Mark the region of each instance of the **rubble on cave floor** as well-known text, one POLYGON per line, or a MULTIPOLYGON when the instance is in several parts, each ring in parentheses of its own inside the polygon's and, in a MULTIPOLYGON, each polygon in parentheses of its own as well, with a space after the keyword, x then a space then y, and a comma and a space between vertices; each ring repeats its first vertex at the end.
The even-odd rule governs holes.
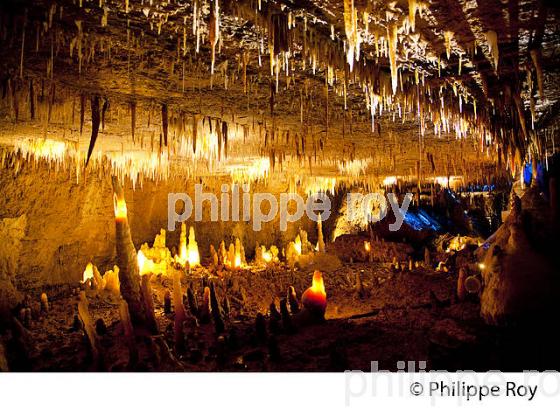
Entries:
MULTIPOLYGON (((287 332, 280 323, 277 330, 270 328, 269 303, 285 297, 288 286, 294 286, 299 296, 309 281, 310 272, 290 271, 281 265, 257 272, 248 269, 220 278, 213 278, 219 297, 228 295, 230 304, 224 334, 217 335, 213 323, 196 323, 193 317, 185 326, 185 345, 178 351, 173 346, 173 313, 164 313, 164 293, 172 287, 168 278, 154 278, 153 285, 156 317, 162 334, 160 346, 137 335, 141 360, 131 365, 118 314, 118 301, 109 295, 87 290, 91 314, 96 322, 102 321, 106 329, 99 333, 105 356, 106 370, 117 371, 131 370, 248 371, 313 371, 370 370, 371 361, 378 361, 381 369, 396 370, 398 360, 425 361, 428 369, 435 368, 444 363, 446 369, 457 369, 472 366, 483 369, 494 364, 503 366, 508 360, 507 355, 496 354, 495 349, 497 331, 487 327, 479 316, 479 307, 476 296, 460 303, 455 296, 456 282, 454 275, 423 268, 402 272, 382 263, 352 263, 325 275, 329 300, 325 322, 296 328, 293 332, 287 332), (255 329, 255 318, 258 313, 264 314, 266 321, 266 340, 260 340, 255 329), (169 347, 167 362, 162 353, 156 353, 163 346, 169 347), (356 275, 360 276, 361 290, 356 287, 356 275)), ((28 331, 30 345, 29 370, 94 370, 83 333, 74 323, 79 290, 65 287, 51 297, 50 311, 33 320, 28 331)), ((200 269, 200 278, 183 281, 184 288, 192 288, 200 300, 203 277, 207 274, 200 269)))

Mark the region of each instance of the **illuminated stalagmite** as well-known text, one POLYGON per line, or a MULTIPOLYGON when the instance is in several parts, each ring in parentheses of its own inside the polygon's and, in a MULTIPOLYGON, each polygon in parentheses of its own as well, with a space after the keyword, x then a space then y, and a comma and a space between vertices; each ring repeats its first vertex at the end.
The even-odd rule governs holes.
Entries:
POLYGON ((141 291, 140 276, 136 251, 131 237, 130 228, 128 221, 126 204, 122 187, 116 178, 113 178, 114 197, 115 209, 116 243, 117 263, 119 267, 119 273, 120 291, 124 299, 127 303, 133 325, 142 325, 146 323, 146 318, 145 305, 141 291))

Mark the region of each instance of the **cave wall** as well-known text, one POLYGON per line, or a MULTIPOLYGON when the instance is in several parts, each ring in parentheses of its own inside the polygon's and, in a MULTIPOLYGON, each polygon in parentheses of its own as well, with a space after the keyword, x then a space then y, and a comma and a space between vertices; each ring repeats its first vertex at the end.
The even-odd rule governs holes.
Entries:
MULTIPOLYGON (((115 261, 115 235, 112 185, 110 178, 89 174, 76 183, 76 176, 70 172, 55 172, 43 166, 24 162, 17 174, 12 169, 0 168, 0 281, 4 281, 3 289, 14 284, 17 289, 24 290, 49 284, 76 283, 81 279, 86 264, 91 261, 100 267, 101 271, 111 268, 115 261)), ((253 233, 252 222, 209 222, 210 209, 206 204, 203 208, 203 222, 192 222, 195 212, 186 224, 194 226, 202 258, 209 256, 209 244, 217 247, 224 238, 228 245, 235 235, 242 240, 248 255, 252 255, 256 242, 269 246, 275 244, 280 247, 293 240, 300 228, 308 230, 311 241, 316 239, 316 225, 305 216, 298 222, 291 223, 285 232, 280 232, 278 216, 274 221, 264 223, 261 231, 253 233)), ((194 195, 193 182, 182 179, 173 179, 166 182, 145 182, 142 188, 132 189, 131 184, 126 184, 125 193, 132 236, 137 249, 144 242, 152 243, 155 236, 163 228, 167 229, 167 198, 169 192, 185 192, 194 195)), ((252 184, 251 192, 270 191, 276 195, 287 190, 287 186, 277 185, 273 187, 262 184, 252 184)), ((219 188, 223 182, 211 177, 209 185, 206 180, 203 192, 213 192, 219 197, 219 188)), ((178 245, 180 229, 178 224, 175 232, 167 232, 167 244, 170 249, 178 245)))

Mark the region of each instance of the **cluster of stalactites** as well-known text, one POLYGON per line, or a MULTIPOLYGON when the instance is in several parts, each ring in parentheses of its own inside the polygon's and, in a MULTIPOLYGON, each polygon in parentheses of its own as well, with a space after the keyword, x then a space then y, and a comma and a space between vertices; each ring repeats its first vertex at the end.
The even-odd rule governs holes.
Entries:
POLYGON ((354 61, 359 61, 360 55, 360 47, 361 39, 358 27, 358 11, 354 4, 354 0, 344 0, 344 18, 346 38, 346 47, 347 61, 352 72, 353 70, 354 61))

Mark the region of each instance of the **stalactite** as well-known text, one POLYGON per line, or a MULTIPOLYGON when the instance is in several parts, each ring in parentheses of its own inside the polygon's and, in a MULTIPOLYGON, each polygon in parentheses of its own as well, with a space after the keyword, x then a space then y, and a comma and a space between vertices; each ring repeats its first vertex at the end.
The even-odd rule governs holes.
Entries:
POLYGON ((542 60, 542 56, 541 47, 531 48, 530 53, 531 59, 535 68, 536 73, 537 77, 537 81, 539 97, 542 101, 544 98, 544 87, 543 83, 544 81, 543 77, 542 60))
POLYGON ((19 104, 18 95, 16 87, 17 87, 16 81, 15 81, 11 79, 8 83, 12 86, 11 87, 12 108, 13 108, 15 122, 17 122, 19 118, 19 104))
POLYGON ((221 161, 222 158, 223 146, 223 144, 222 127, 220 123, 220 120, 216 120, 216 129, 218 144, 218 157, 221 161))
POLYGON ((224 143, 223 142, 224 152, 224 157, 227 158, 228 156, 228 125, 226 121, 222 121, 222 135, 224 143))
POLYGON ((209 39, 211 46, 212 50, 211 63, 211 74, 214 74, 215 58, 216 46, 218 43, 220 36, 220 22, 219 7, 218 0, 214 0, 214 7, 210 6, 209 34, 209 39))
POLYGON ((105 129, 105 124, 106 114, 109 106, 109 102, 107 97, 105 97, 104 100, 101 111, 101 127, 104 132, 105 129))
POLYGON ((398 83, 398 75, 397 56, 396 56, 398 37, 397 26, 394 22, 388 26, 387 31, 389 50, 390 67, 391 73, 392 87, 393 95, 396 94, 398 83))
POLYGON ((354 59, 359 60, 360 41, 357 23, 357 8, 355 7, 354 0, 344 0, 344 15, 345 31, 347 39, 347 61, 350 67, 350 71, 353 71, 354 59))
POLYGON ((35 120, 35 98, 33 85, 33 81, 31 78, 29 81, 29 98, 30 116, 31 120, 35 120))
POLYGON ((270 84, 270 94, 269 98, 270 112, 271 116, 274 116, 274 101, 275 93, 276 91, 273 83, 271 79, 270 84))
POLYGON ((415 22, 417 7, 417 0, 408 0, 409 14, 408 18, 411 31, 414 32, 415 30, 415 22))
POLYGON ((517 111, 517 115, 521 129, 522 129, 524 139, 526 140, 530 137, 529 136, 526 125, 524 110, 524 106, 521 100, 521 99, 520 95, 514 93, 513 97, 514 103, 517 111))
POLYGON ((193 154, 196 154, 197 145, 198 131, 198 124, 199 120, 198 119, 198 115, 194 114, 196 115, 193 115, 192 124, 192 129, 193 127, 192 134, 192 146, 193 154))
POLYGON ((136 119, 136 102, 129 102, 129 107, 131 115, 131 134, 133 143, 135 143, 135 139, 136 119))
POLYGON ((51 81, 51 84, 49 92, 48 110, 47 117, 47 121, 49 124, 51 120, 52 110, 53 108, 55 103, 56 87, 54 81, 51 81))
POLYGON ((163 142, 165 146, 168 146, 168 126, 169 122, 168 113, 168 108, 167 104, 163 103, 161 106, 162 127, 163 137, 163 142))
POLYGON ((86 162, 86 167, 88 164, 90 159, 93 152, 94 147, 98 137, 99 130, 101 119, 100 113, 99 98, 98 94, 91 97, 91 111, 92 127, 92 131, 89 145, 88 150, 86 162))
POLYGON ((103 7, 103 16, 102 14, 100 25, 101 23, 101 27, 107 27, 108 20, 108 16, 109 8, 107 7, 103 7))
POLYGON ((497 73, 498 72, 499 54, 499 53, 497 33, 492 30, 488 30, 490 31, 485 32, 485 35, 486 39, 489 49, 491 55, 492 55, 494 62, 494 67, 497 73))
POLYGON ((247 51, 243 51, 242 56, 242 60, 243 80, 243 84, 244 94, 247 94, 247 67, 249 60, 249 55, 247 51))
POLYGON ((24 14, 24 20, 22 30, 21 52, 20 57, 19 77, 22 81, 23 79, 23 72, 24 58, 25 42, 25 38, 27 23, 27 9, 26 7, 24 14))
POLYGON ((273 76, 276 68, 276 72, 279 73, 279 67, 278 54, 289 51, 289 35, 288 20, 287 15, 276 13, 270 15, 268 23, 268 46, 270 57, 270 64, 271 76, 273 76))
MULTIPOLYGON (((82 70, 83 56, 83 35, 82 22, 81 20, 77 20, 76 19, 75 24, 78 30, 78 34, 75 38, 75 42, 77 43, 78 57, 78 72, 80 75, 82 70)), ((51 72, 51 77, 52 75, 52 70, 51 72)))
POLYGON ((85 94, 81 94, 80 97, 80 126, 79 131, 80 129, 80 135, 82 135, 84 123, 85 121, 85 94))
POLYGON ((444 31, 444 41, 446 52, 447 59, 449 60, 451 55, 451 40, 452 40, 454 36, 454 32, 450 31, 444 31))

